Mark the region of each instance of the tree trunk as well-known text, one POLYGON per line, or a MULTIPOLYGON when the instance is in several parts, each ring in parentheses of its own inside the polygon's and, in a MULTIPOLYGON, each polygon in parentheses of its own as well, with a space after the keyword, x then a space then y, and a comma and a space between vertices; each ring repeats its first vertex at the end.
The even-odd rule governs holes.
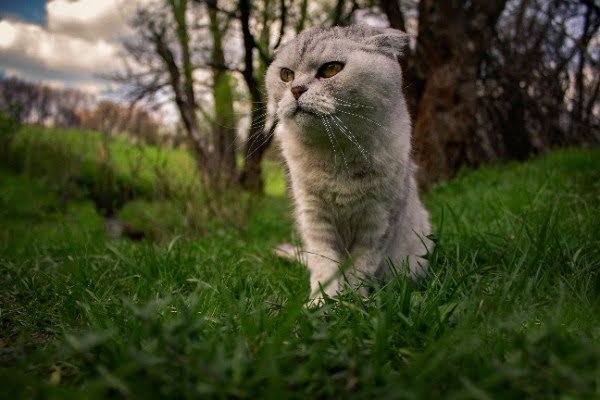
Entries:
POLYGON ((421 185, 442 179, 449 179, 454 175, 462 164, 477 165, 482 161, 482 151, 475 133, 475 117, 477 109, 477 68, 493 35, 495 24, 505 6, 505 1, 485 2, 472 2, 461 1, 459 6, 453 2, 438 0, 421 0, 419 7, 419 33, 415 64, 416 72, 425 83, 424 90, 418 102, 416 118, 414 122, 413 138, 417 163, 420 167, 418 178, 421 185))
POLYGON ((254 69, 254 62, 253 51, 257 44, 250 30, 250 16, 251 8, 249 0, 240 0, 239 5, 240 17, 240 21, 242 29, 244 48, 244 69, 242 73, 250 95, 252 105, 250 127, 244 153, 245 158, 244 165, 239 177, 239 181, 242 187, 250 191, 257 193, 263 193, 264 183, 261 175, 261 160, 272 139, 272 132, 265 134, 264 129, 265 123, 262 110, 265 100, 260 90, 260 81, 256 79, 254 69))
POLYGON ((591 30, 593 9, 590 5, 585 12, 583 31, 578 46, 578 65, 575 77, 575 91, 573 108, 571 114, 571 120, 567 142, 576 144, 578 135, 579 136, 583 130, 589 129, 589 118, 585 116, 585 78, 584 73, 587 60, 587 56, 588 46, 594 35, 597 28, 591 30))
POLYGON ((269 132, 265 133, 265 122, 260 122, 259 117, 261 119, 260 110, 253 110, 251 121, 257 121, 258 126, 250 129, 251 134, 246 144, 246 155, 244 167, 240 175, 240 182, 243 187, 251 191, 258 193, 262 193, 264 188, 264 183, 262 179, 261 161, 264 153, 270 144, 273 137, 275 126, 271 127, 269 132))
POLYGON ((381 0, 380 3, 381 6, 388 19, 391 28, 397 29, 405 31, 405 23, 402 11, 401 12, 400 4, 399 0, 381 0))
POLYGON ((213 147, 212 151, 219 177, 223 185, 228 187, 235 182, 237 174, 237 168, 235 156, 236 121, 233 106, 233 97, 229 73, 219 66, 225 65, 225 59, 222 44, 223 31, 220 26, 217 10, 217 0, 210 0, 208 9, 211 35, 213 40, 212 58, 213 66, 213 97, 215 105, 213 127, 213 147))

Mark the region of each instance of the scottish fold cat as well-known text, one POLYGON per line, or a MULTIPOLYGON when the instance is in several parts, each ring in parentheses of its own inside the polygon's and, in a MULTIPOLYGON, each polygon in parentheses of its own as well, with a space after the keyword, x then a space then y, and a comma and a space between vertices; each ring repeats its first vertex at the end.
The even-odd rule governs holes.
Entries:
POLYGON ((310 272, 311 300, 321 301, 323 292, 332 297, 343 288, 345 282, 364 293, 363 278, 390 279, 392 264, 399 270, 406 264, 413 279, 426 275, 428 264, 423 257, 432 247, 428 213, 419 198, 414 176, 415 168, 411 160, 410 120, 402 90, 402 73, 398 59, 408 38, 402 31, 355 25, 351 26, 307 30, 279 48, 266 74, 270 119, 278 122, 275 134, 289 169, 296 219, 303 243, 300 254, 290 245, 281 245, 275 252, 281 256, 296 257, 306 264, 310 272))

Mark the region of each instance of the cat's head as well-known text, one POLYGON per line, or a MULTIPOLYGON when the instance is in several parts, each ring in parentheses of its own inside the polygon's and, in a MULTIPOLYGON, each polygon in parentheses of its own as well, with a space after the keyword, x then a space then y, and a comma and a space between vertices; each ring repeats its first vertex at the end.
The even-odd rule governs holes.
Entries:
POLYGON ((367 125, 370 119, 375 125, 379 117, 390 112, 398 98, 402 96, 401 85, 402 76, 398 59, 407 42, 407 34, 394 29, 382 29, 359 25, 307 30, 278 49, 275 59, 267 71, 266 82, 269 98, 269 111, 288 129, 307 141, 326 140, 332 129, 355 124, 367 125))

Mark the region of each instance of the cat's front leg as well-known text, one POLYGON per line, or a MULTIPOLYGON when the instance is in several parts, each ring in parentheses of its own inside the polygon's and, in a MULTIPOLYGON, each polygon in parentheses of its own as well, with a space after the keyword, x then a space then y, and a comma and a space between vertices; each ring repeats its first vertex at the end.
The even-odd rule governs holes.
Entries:
POLYGON ((376 276, 378 270, 383 260, 383 255, 381 250, 375 246, 360 246, 352 252, 351 266, 348 270, 345 276, 350 286, 364 296, 368 295, 368 291, 366 285, 368 279, 376 276))
POLYGON ((326 295, 331 297, 338 293, 341 289, 340 280, 340 263, 342 259, 338 237, 334 227, 326 219, 316 211, 304 210, 299 219, 304 243, 304 252, 303 256, 310 273, 310 302, 317 304, 322 303, 322 290, 326 295))
POLYGON ((310 272, 310 302, 316 305, 320 304, 323 299, 322 291, 329 297, 335 296, 341 290, 340 277, 338 255, 330 249, 320 248, 321 249, 308 250, 306 256, 308 268, 310 272))
POLYGON ((384 250, 387 246, 390 236, 389 213, 383 206, 372 205, 364 215, 361 225, 360 234, 356 238, 352 249, 349 249, 350 261, 350 267, 345 274, 347 280, 351 287, 364 295, 369 294, 365 285, 365 280, 376 276, 384 257, 384 250))

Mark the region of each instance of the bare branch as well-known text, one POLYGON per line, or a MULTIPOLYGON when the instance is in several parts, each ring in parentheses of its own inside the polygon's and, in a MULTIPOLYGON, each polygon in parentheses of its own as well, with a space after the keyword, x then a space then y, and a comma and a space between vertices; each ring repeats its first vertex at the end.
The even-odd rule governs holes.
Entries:
POLYGON ((277 48, 280 44, 282 39, 285 32, 287 20, 287 8, 285 2, 285 0, 280 0, 280 29, 279 33, 278 38, 273 47, 273 48, 277 48))

